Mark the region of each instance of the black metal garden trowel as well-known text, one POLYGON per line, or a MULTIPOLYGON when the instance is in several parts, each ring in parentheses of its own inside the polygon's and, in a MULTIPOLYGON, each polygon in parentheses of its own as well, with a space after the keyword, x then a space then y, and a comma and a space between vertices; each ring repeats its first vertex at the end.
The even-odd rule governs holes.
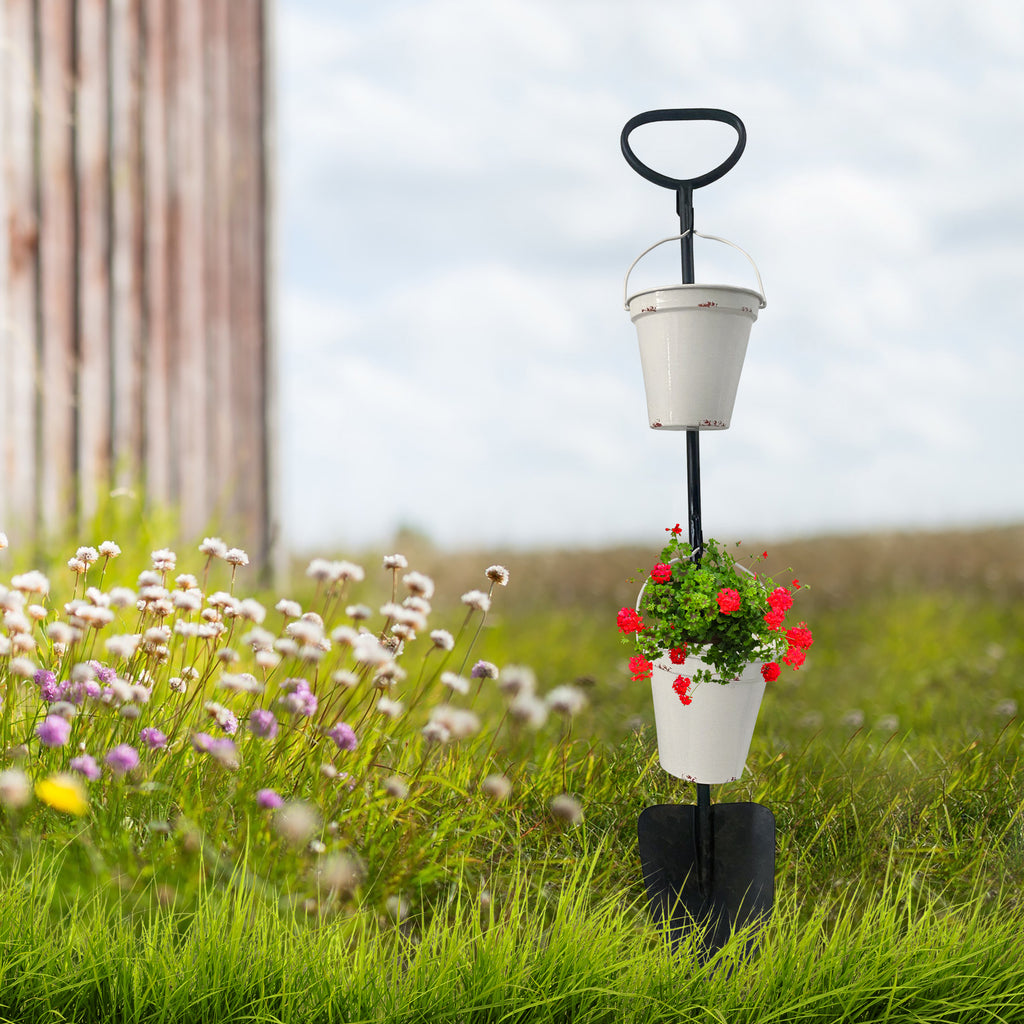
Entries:
MULTIPOLYGON (((638 817, 638 841, 644 880, 654 919, 666 928, 673 950, 685 936, 696 933, 702 960, 708 960, 725 945, 733 931, 766 921, 774 903, 775 849, 775 819, 770 809, 755 803, 711 803, 710 784, 697 783, 697 806, 665 804, 648 807, 638 817)), ((718 109, 694 108, 647 111, 628 120, 621 134, 622 152, 630 166, 646 179, 676 192, 681 235, 683 284, 694 284, 692 191, 719 179, 733 167, 745 148, 746 134, 742 121, 732 113, 718 109), (722 121, 737 130, 738 142, 730 155, 716 168, 695 178, 676 179, 652 170, 635 157, 627 136, 640 125, 662 121, 704 121, 722 121)), ((689 540, 696 559, 703 547, 700 492, 699 430, 686 429, 689 540)), ((752 934, 748 948, 756 941, 752 934)))

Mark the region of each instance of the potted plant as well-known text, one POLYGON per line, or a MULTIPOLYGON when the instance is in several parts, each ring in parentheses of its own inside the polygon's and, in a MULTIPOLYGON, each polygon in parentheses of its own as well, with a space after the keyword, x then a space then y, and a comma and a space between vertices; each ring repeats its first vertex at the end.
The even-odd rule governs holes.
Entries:
MULTIPOLYGON (((787 623, 801 581, 794 579, 782 585, 763 572, 742 566, 725 546, 714 540, 707 540, 697 559, 678 525, 668 528, 669 540, 645 580, 635 609, 623 608, 618 612, 618 626, 625 642, 634 644, 637 652, 629 661, 633 680, 651 678, 661 765, 671 774, 700 783, 721 783, 741 777, 766 682, 777 680, 783 666, 799 670, 814 639, 805 622, 787 623)), ((750 559, 756 566, 767 558, 766 551, 750 559)))

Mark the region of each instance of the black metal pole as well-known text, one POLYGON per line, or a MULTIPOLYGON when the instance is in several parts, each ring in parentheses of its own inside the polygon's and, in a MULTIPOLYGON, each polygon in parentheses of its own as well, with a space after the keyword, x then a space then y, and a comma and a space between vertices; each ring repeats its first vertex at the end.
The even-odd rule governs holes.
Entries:
MULTIPOLYGON (((699 565, 703 548, 700 471, 699 430, 686 430, 686 451, 689 540, 695 564, 699 565)), ((697 825, 696 829, 698 881, 702 896, 709 898, 712 891, 713 855, 711 816, 710 785, 697 783, 697 825)), ((691 186, 681 185, 677 191, 677 210, 680 219, 681 247, 682 284, 695 284, 693 244, 694 219, 691 186)))

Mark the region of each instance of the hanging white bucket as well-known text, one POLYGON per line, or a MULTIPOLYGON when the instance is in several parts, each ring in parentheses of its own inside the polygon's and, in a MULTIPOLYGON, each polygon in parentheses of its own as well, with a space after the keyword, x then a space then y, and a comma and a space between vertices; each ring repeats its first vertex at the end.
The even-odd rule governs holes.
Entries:
POLYGON ((690 686, 691 704, 683 705, 672 687, 679 676, 691 676, 696 670, 710 667, 694 654, 689 653, 683 665, 673 665, 665 651, 663 656, 655 661, 651 679, 659 757, 663 770, 676 777, 701 784, 718 784, 738 780, 743 773, 765 688, 759 661, 749 664, 738 678, 726 683, 704 682, 690 686))
POLYGON ((684 284, 647 290, 628 296, 629 278, 638 261, 659 245, 686 237, 689 232, 663 239, 648 248, 632 263, 625 277, 624 305, 637 329, 650 426, 657 429, 690 430, 728 429, 751 328, 759 310, 766 307, 763 285, 755 263, 746 252, 724 238, 692 232, 699 237, 722 242, 740 251, 752 264, 760 291, 730 285, 684 284))

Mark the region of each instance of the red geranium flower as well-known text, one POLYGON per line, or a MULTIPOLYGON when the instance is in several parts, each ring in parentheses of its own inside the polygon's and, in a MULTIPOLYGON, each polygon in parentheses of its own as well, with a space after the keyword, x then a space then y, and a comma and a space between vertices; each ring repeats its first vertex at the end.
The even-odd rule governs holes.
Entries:
POLYGON ((688 705, 692 702, 692 698, 687 691, 691 684, 691 679, 680 675, 673 684, 672 688, 679 698, 680 702, 684 705, 688 705))
POLYGON ((684 664, 687 653, 687 645, 684 644, 681 648, 672 648, 669 653, 670 661, 674 664, 684 664))
POLYGON ((786 631, 787 640, 792 647, 807 649, 813 644, 813 635, 808 627, 802 622, 797 626, 786 631))
POLYGON ((618 612, 617 619, 618 627, 622 633, 634 633, 643 630, 644 626, 641 618, 632 608, 624 607, 618 612))
POLYGON ((772 682, 778 679, 780 674, 780 666, 774 662, 769 662, 762 665, 761 672, 765 682, 772 682))
POLYGON ((633 681, 638 681, 642 679, 651 677, 653 668, 653 663, 649 661, 640 654, 631 658, 629 662, 629 667, 632 674, 633 681))
POLYGON ((791 608, 793 603, 792 596, 786 588, 782 587, 778 587, 769 594, 768 599, 768 603, 773 610, 785 612, 791 608))
POLYGON ((771 630, 779 630, 785 618, 785 612, 781 610, 776 611, 774 610, 764 614, 763 619, 771 630))
POLYGON ((799 669, 805 660, 805 655, 804 651, 796 647, 790 647, 783 658, 783 662, 789 665, 795 670, 799 669))
POLYGON ((678 522, 674 527, 666 528, 666 532, 670 532, 674 536, 678 536, 683 532, 682 528, 678 522))
POLYGON ((727 615, 740 609, 740 597, 739 592, 733 589, 725 588, 718 592, 717 599, 720 612, 727 615))
POLYGON ((659 584, 667 582, 671 579, 672 573, 671 566, 665 563, 658 563, 650 570, 650 577, 654 582, 659 584))

